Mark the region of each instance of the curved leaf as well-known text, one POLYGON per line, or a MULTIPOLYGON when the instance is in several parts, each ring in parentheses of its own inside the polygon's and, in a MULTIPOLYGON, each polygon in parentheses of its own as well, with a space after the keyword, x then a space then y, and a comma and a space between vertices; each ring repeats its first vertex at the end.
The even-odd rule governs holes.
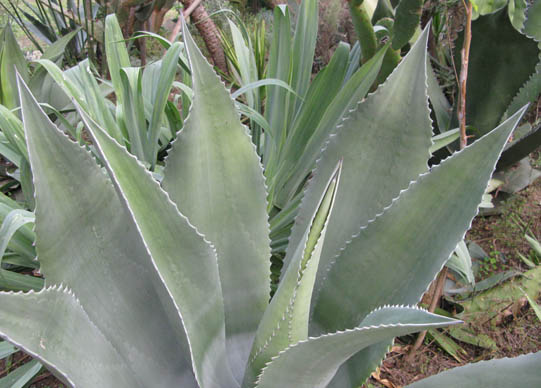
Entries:
POLYGON ((123 358, 115 348, 92 322, 70 290, 60 287, 51 287, 37 293, 31 292, 25 294, 0 292, 0 303, 2 307, 0 318, 0 336, 37 358, 54 371, 56 376, 70 385, 84 388, 113 386, 121 388, 136 387, 143 388, 145 385, 138 382, 127 360, 123 358))
POLYGON ((371 345, 383 340, 431 328, 443 327, 461 322, 450 318, 435 315, 415 307, 384 307, 373 312, 356 328, 324 335, 299 342, 283 351, 268 364, 259 377, 257 388, 291 387, 308 388, 325 388, 331 380, 338 367, 354 354, 371 345))
MULTIPOLYGON (((326 268, 320 268, 325 275, 320 291, 315 293, 311 332, 320 333, 344 329, 355 325, 377 306, 387 304, 416 304, 441 269, 470 225, 502 149, 524 112, 524 108, 499 127, 470 146, 447 159, 427 173, 421 175, 382 213, 364 227, 339 251, 326 268), (343 283, 354 286, 342 287, 343 283)), ((361 384, 384 356, 388 343, 381 343, 352 358, 342 372, 352 376, 352 384, 361 384)))
POLYGON ((176 206, 153 178, 150 172, 83 112, 79 108, 79 113, 88 128, 98 152, 106 167, 120 198, 130 215, 160 277, 177 310, 177 318, 182 320, 187 338, 196 379, 201 388, 212 387, 219 381, 235 386, 226 358, 223 301, 215 250, 178 210, 176 206))
MULTIPOLYGON (((36 241, 41 273, 45 276, 47 286, 64 284, 74 291, 94 323, 115 349, 125 357, 133 375, 145 386, 170 387, 177 381, 184 381, 188 387, 195 387, 184 331, 175 308, 152 263, 134 223, 126 212, 111 183, 90 153, 72 141, 52 124, 25 86, 20 85, 22 114, 36 189, 36 241)), ((114 380, 103 386, 116 386, 114 380)))
POLYGON ((452 388, 456 387, 467 388, 489 387, 494 388, 506 388, 514 386, 527 387, 534 387, 538 386, 541 379, 541 368, 538 367, 541 363, 541 352, 518 356, 514 358, 508 358, 477 362, 460 367, 451 369, 436 375, 427 378, 407 386, 407 388, 430 388, 436 386, 440 388, 452 388))

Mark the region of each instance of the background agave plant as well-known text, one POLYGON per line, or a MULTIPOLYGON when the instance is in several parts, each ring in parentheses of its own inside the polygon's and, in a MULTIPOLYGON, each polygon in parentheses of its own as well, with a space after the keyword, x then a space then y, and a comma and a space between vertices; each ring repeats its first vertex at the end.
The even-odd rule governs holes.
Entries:
MULTIPOLYGON (((76 387, 295 387, 358 387, 381 360, 394 336, 459 322, 409 306, 415 304, 468 229, 501 150, 523 113, 524 108, 474 144, 427 171, 431 134, 426 91, 426 31, 390 78, 377 91, 347 113, 328 138, 304 195, 287 249, 286 264, 278 289, 270 303, 270 246, 265 183, 262 167, 247 129, 241 125, 233 100, 185 30, 185 44, 192 72, 194 97, 190 114, 169 153, 161 186, 144 166, 75 102, 91 136, 98 159, 52 124, 21 79, 19 85, 23 122, 36 193, 36 248, 46 286, 39 292, 0 292, 0 336, 34 355, 66 382, 76 387), (406 95, 399 107, 387 105, 390 96, 406 95), (407 107, 409 116, 400 113, 407 107)), ((540 377, 538 368, 530 367, 541 358, 539 354, 522 357, 521 368, 501 369, 534 381, 540 377)), ((495 364, 480 364, 477 369, 486 370, 495 364)))

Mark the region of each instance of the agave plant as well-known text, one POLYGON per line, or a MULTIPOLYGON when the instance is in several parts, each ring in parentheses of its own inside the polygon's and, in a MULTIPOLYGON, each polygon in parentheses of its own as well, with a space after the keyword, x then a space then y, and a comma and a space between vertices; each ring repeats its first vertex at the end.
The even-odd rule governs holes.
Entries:
MULTIPOLYGON (((386 83, 352 110, 328 138, 306 190, 287 249, 286 264, 279 286, 270 303, 270 246, 265 179, 260 161, 247 129, 242 126, 232 98, 184 28, 185 45, 191 69, 194 97, 190 113, 171 148, 160 185, 144 165, 74 101, 90 134, 95 153, 77 144, 51 122, 20 78, 19 89, 27 147, 34 178, 36 202, 36 250, 45 283, 43 290, 24 293, 0 292, 0 336, 39 359, 59 378, 74 387, 355 387, 362 383, 383 357, 394 336, 460 323, 414 307, 470 225, 501 150, 525 110, 521 110, 480 140, 427 171, 431 135, 425 80, 427 30, 386 83), (410 95, 399 107, 383 103, 387 97, 403 93, 410 95), (374 109, 384 120, 372 122, 374 109), (404 116, 396 114, 406 107, 413 113, 404 116)), ((539 378, 539 368, 530 367, 541 358, 537 353, 512 362, 498 361, 499 370, 527 382, 539 378)), ((494 364, 481 364, 470 368, 487 374, 494 364)))

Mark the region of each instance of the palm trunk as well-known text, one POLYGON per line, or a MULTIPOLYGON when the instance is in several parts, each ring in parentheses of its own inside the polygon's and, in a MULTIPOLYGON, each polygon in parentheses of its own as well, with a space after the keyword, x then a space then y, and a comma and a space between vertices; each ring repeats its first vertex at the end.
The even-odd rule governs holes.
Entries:
MULTIPOLYGON (((221 71, 226 74, 228 73, 227 69, 226 60, 224 52, 219 35, 218 29, 202 5, 198 5, 193 11, 190 16, 191 17, 204 41, 214 64, 221 71)), ((185 8, 188 9, 192 3, 198 0, 181 0, 185 8)))

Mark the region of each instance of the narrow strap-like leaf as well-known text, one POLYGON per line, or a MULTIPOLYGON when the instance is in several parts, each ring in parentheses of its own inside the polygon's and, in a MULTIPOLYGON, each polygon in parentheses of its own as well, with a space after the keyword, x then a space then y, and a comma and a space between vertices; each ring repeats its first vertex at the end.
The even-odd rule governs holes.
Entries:
MULTIPOLYGON (((290 84, 291 48, 292 34, 288 7, 283 5, 277 5, 274 9, 273 37, 270 50, 267 76, 271 78, 279 79, 290 84)), ((288 126, 287 99, 291 97, 285 89, 270 85, 267 89, 267 99, 265 109, 265 117, 270 125, 270 130, 265 135, 265 142, 264 163, 267 164, 270 155, 276 154, 279 149, 283 130, 288 126)))
POLYGON ((338 190, 336 204, 329 222, 327 240, 323 248, 316 284, 316 293, 325 275, 322 271, 343 246, 346 241, 396 197, 401 190, 407 187, 410 181, 426 170, 432 133, 426 89, 426 47, 430 26, 427 26, 416 44, 383 85, 373 94, 368 96, 336 129, 330 136, 307 189, 290 240, 285 265, 289 263, 291 257, 306 229, 306 223, 313 212, 328 178, 339 160, 343 158, 342 183, 338 190))
POLYGON ((147 153, 146 160, 155 166, 158 148, 158 141, 161 124, 163 119, 165 106, 168 100, 169 95, 175 76, 178 65, 178 61, 182 45, 178 42, 174 42, 167 51, 161 62, 157 86, 155 90, 154 99, 152 102, 152 112, 148 130, 148 137, 146 147, 147 153))
MULTIPOLYGON (((41 273, 45 276, 47 285, 64 284, 74 291, 91 319, 133 369, 130 373, 140 380, 143 386, 170 387, 182 380, 187 387, 196 387, 189 352, 183 328, 174 305, 155 269, 133 221, 123 206, 106 174, 88 151, 73 142, 52 124, 23 84, 20 90, 23 119, 36 189, 36 241, 41 273)), ((115 386, 114 379, 106 386, 115 386)))
MULTIPOLYGON (((376 306, 386 304, 414 304, 419 300, 464 235, 477 211, 479 204, 502 148, 524 112, 524 108, 492 132, 465 149, 449 158, 426 174, 421 175, 383 213, 359 231, 342 249, 323 271, 326 275, 323 283, 313 302, 313 315, 311 323, 311 333, 323 333, 353 326, 362 319, 376 306)), ((352 384, 362 384, 383 356, 388 345, 384 343, 374 346, 379 348, 357 355, 348 362, 350 373, 354 374, 352 384)))
POLYGON ((37 358, 65 382, 75 387, 85 388, 106 387, 132 388, 137 387, 142 388, 146 386, 138 382, 126 360, 105 337, 89 318, 74 295, 63 287, 46 288, 38 293, 31 292, 26 294, 0 292, 0 303, 2 310, 0 317, 0 336, 37 358))
POLYGON ((452 324, 460 323, 460 321, 436 315, 414 307, 385 307, 375 311, 356 328, 324 335, 299 342, 282 352, 268 364, 259 377, 257 388, 291 387, 300 388, 325 388, 339 367, 343 363, 351 356, 366 347, 383 340, 431 328, 443 327, 452 324))
POLYGON ((120 72, 121 68, 131 66, 129 56, 124 42, 124 38, 116 16, 114 13, 107 16, 105 22, 105 50, 109 72, 114 89, 116 93, 117 101, 121 104, 123 100, 122 88, 122 84, 120 72))
POLYGON ((37 360, 33 360, 23 365, 18 367, 14 370, 10 372, 5 376, 0 379, 0 388, 21 388, 26 386, 39 372, 42 368, 42 364, 37 360))
POLYGON ((512 358, 497 359, 473 363, 460 367, 451 369, 434 376, 429 377, 407 386, 407 388, 429 388, 433 387, 446 388, 475 388, 484 387, 497 388, 520 387, 539 387, 541 380, 541 352, 537 352, 512 358))
POLYGON ((321 151, 330 134, 336 132, 336 125, 349 115, 351 110, 356 109, 358 104, 367 94, 379 74, 382 62, 389 45, 387 44, 349 78, 327 107, 324 114, 313 131, 308 142, 305 146, 302 153, 296 152, 294 148, 286 150, 278 171, 273 187, 275 192, 274 203, 281 208, 297 193, 298 189, 313 168, 316 161, 321 155, 321 151))
POLYGON ((182 319, 188 340, 193 367, 197 381, 201 388, 216 387, 222 384, 233 387, 236 385, 228 365, 225 344, 225 332, 223 299, 215 250, 179 211, 166 192, 162 190, 149 171, 83 112, 79 110, 111 178, 120 198, 126 207, 163 282, 177 309, 177 319, 182 319))
POLYGON ((246 128, 240 122, 238 113, 228 92, 199 50, 185 27, 184 32, 187 52, 192 69, 194 98, 188 118, 167 159, 164 175, 163 186, 180 210, 216 247, 221 285, 223 291, 228 355, 237 379, 242 379, 242 372, 246 364, 257 326, 268 303, 270 290, 270 246, 266 208, 266 194, 262 168, 246 128))

